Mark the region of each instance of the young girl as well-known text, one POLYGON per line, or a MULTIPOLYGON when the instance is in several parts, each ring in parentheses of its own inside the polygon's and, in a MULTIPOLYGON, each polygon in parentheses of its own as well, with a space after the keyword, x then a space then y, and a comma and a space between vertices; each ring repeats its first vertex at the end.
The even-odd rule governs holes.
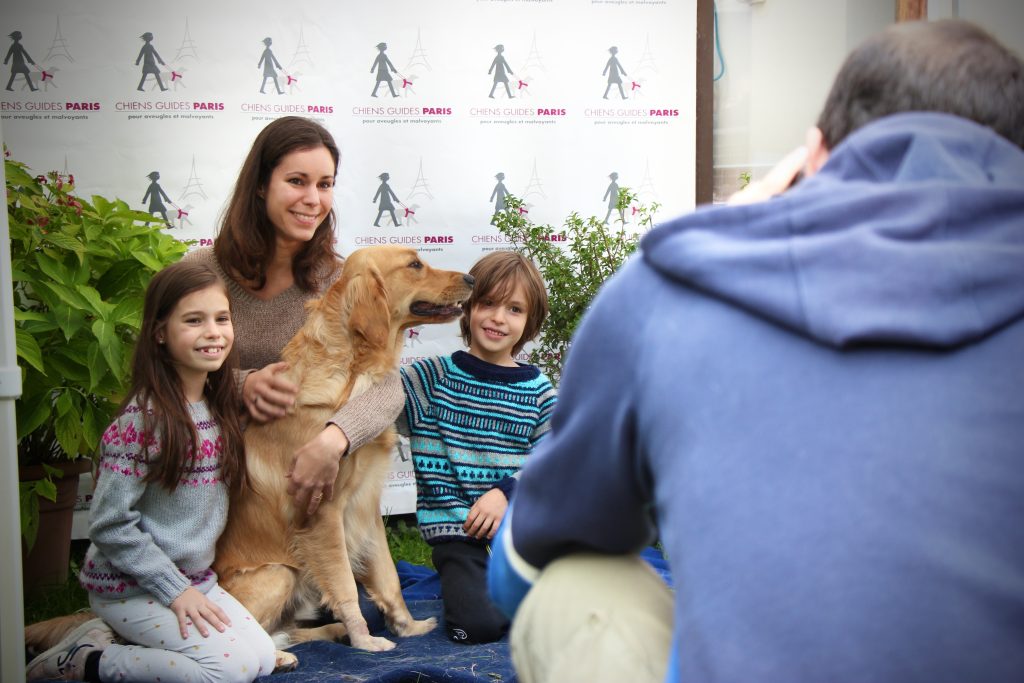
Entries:
POLYGON ((432 548, 432 561, 440 576, 446 631, 454 642, 483 643, 501 639, 509 623, 488 598, 486 578, 490 543, 505 513, 520 470, 533 447, 549 430, 549 418, 555 404, 555 392, 548 378, 535 366, 516 362, 515 356, 539 331, 549 309, 544 281, 532 261, 515 252, 499 251, 483 256, 470 271, 476 283, 461 320, 462 336, 469 349, 446 356, 421 360, 401 370, 406 393, 406 407, 398 422, 398 431, 409 437, 417 483, 417 517, 420 531, 432 548))
POLYGON ((143 322, 134 356, 132 388, 117 417, 102 437, 100 470, 91 510, 89 548, 79 577, 99 618, 86 622, 28 665, 27 680, 53 678, 93 681, 149 680, 172 681, 250 681, 273 670, 275 649, 271 638, 239 603, 219 587, 211 566, 217 539, 225 527, 229 490, 247 485, 237 391, 233 377, 233 329, 225 285, 208 265, 178 262, 154 276, 145 297, 143 322), (115 644, 115 634, 132 645, 115 644))

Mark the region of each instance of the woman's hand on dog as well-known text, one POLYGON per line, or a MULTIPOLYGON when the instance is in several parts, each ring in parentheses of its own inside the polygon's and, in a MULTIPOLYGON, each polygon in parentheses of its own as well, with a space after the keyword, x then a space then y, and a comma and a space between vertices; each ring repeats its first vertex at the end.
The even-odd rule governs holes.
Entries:
POLYGON ((470 510, 462 529, 470 536, 479 540, 486 538, 493 539, 508 508, 508 501, 505 495, 500 489, 494 488, 479 497, 470 510))
POLYGON ((243 400, 252 418, 258 422, 264 423, 284 416, 293 405, 298 392, 298 387, 281 374, 290 368, 286 362, 277 362, 266 366, 259 370, 251 372, 245 379, 243 386, 243 400))
POLYGON ((334 485, 339 469, 340 459, 347 449, 349 444, 347 437, 337 425, 330 424, 313 439, 303 446, 294 454, 288 473, 287 493, 293 497, 297 509, 305 508, 309 517, 314 514, 322 501, 332 499, 334 485))
POLYGON ((188 626, 190 622, 195 626, 204 638, 209 636, 208 624, 220 632, 224 632, 226 628, 231 625, 229 617, 218 605, 211 601, 200 591, 190 586, 168 606, 176 615, 179 625, 180 633, 183 639, 188 638, 188 626))

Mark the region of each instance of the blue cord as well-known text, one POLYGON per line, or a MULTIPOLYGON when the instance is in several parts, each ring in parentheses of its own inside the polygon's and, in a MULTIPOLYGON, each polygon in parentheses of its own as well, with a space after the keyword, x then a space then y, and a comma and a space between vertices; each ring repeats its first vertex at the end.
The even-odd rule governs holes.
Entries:
POLYGON ((719 73, 713 77, 713 82, 721 79, 724 75, 726 70, 723 56, 722 56, 719 33, 719 29, 717 9, 717 3, 713 3, 714 23, 714 39, 716 56, 721 69, 719 73))

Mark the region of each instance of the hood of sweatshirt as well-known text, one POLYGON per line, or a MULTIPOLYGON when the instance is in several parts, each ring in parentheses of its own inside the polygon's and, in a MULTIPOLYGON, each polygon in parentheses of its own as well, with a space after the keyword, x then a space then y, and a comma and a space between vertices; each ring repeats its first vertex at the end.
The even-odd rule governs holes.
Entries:
POLYGON ((663 275, 769 319, 826 345, 837 347, 879 343, 951 348, 972 342, 1024 315, 1024 151, 989 129, 964 119, 937 113, 905 113, 883 118, 856 131, 834 149, 824 168, 789 191, 757 205, 704 207, 653 229, 642 241, 642 259, 663 275))

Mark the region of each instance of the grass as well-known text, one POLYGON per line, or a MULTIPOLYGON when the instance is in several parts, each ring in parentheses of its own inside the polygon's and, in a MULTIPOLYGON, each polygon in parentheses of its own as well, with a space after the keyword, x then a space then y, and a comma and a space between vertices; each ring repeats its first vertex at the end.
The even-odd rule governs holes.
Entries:
POLYGON ((70 563, 67 582, 39 589, 30 595, 26 595, 23 603, 24 609, 25 623, 30 624, 57 616, 69 614, 89 606, 87 594, 78 581, 78 573, 88 545, 87 541, 77 540, 71 542, 70 563))
POLYGON ((386 519, 386 534, 391 555, 395 561, 403 560, 409 563, 434 568, 431 559, 431 548, 423 539, 418 528, 415 524, 415 515, 406 515, 386 519))
MULTIPOLYGON (((72 541, 68 580, 63 584, 52 586, 25 597, 24 605, 25 623, 30 624, 57 616, 69 614, 88 607, 88 599, 86 591, 80 586, 77 576, 88 545, 87 540, 72 541)), ((433 569, 430 548, 423 539, 415 523, 415 515, 405 515, 386 518, 386 535, 390 551, 395 561, 401 560, 433 569)))

